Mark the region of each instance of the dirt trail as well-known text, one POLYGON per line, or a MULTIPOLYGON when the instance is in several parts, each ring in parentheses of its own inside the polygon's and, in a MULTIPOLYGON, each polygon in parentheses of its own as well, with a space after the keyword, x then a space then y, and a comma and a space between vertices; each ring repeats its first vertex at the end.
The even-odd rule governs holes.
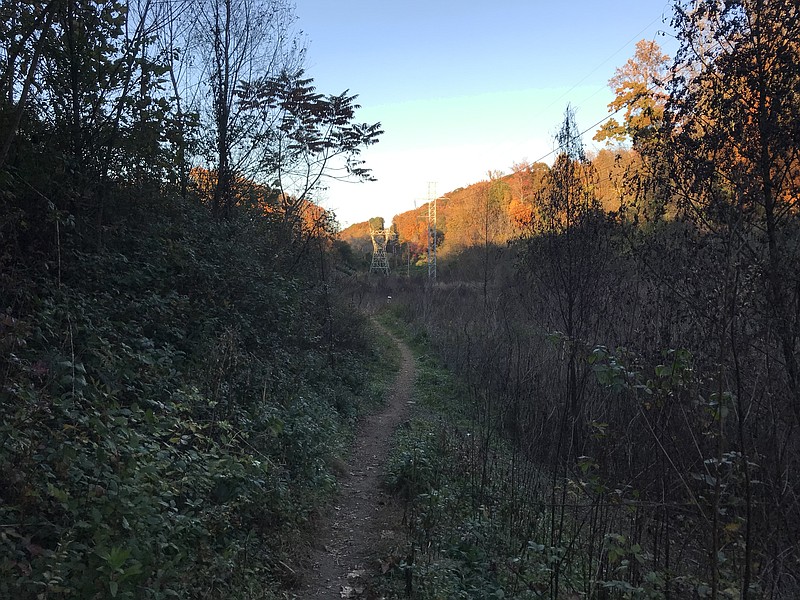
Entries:
POLYGON ((381 486, 383 470, 389 452, 392 433, 407 418, 414 380, 414 359, 407 345, 385 330, 384 334, 390 337, 399 347, 401 354, 401 367, 396 380, 389 392, 386 405, 378 412, 368 416, 360 426, 352 456, 342 479, 342 489, 331 510, 320 525, 311 558, 313 571, 307 578, 305 586, 296 592, 301 600, 355 598, 373 599, 378 597, 370 584, 370 574, 380 568, 380 561, 384 559, 396 548, 402 547, 400 524, 403 509, 381 486))

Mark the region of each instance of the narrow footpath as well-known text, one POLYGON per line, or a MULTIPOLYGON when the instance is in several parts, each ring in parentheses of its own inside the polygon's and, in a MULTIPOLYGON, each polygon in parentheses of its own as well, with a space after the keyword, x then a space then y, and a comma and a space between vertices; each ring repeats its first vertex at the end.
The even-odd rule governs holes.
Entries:
POLYGON ((304 587, 296 592, 299 600, 356 598, 374 600, 380 598, 370 583, 371 574, 390 564, 394 551, 403 547, 401 524, 402 508, 382 487, 382 478, 394 430, 407 419, 415 375, 413 354, 405 343, 381 328, 384 334, 390 337, 401 351, 401 366, 396 380, 389 392, 386 404, 380 411, 367 417, 360 426, 352 455, 341 482, 342 489, 329 514, 322 519, 311 557, 313 571, 308 576, 304 587))

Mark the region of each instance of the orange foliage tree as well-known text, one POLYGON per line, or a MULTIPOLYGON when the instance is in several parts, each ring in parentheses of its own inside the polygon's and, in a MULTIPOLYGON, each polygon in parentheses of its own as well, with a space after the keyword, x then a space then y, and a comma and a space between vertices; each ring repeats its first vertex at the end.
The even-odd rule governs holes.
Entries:
MULTIPOLYGON (((239 175, 230 181, 235 205, 257 209, 265 214, 274 216, 283 223, 291 223, 298 228, 300 234, 330 234, 333 230, 333 216, 323 208, 308 199, 299 199, 287 196, 269 187, 249 180, 239 175), (286 208, 291 206, 291 212, 286 208)), ((193 191, 204 204, 212 207, 217 181, 217 172, 194 166, 189 174, 193 191)))
POLYGON ((608 106, 610 112, 625 111, 622 124, 613 118, 608 119, 597 132, 593 139, 600 141, 623 142, 631 138, 635 143, 638 137, 648 135, 661 124, 668 95, 665 85, 668 77, 669 56, 662 52, 658 44, 650 39, 637 42, 634 57, 628 60, 625 65, 617 69, 614 76, 609 80, 609 86, 614 90, 616 97, 608 106))
MULTIPOLYGON (((466 249, 489 244, 502 245, 519 235, 530 221, 534 213, 534 198, 546 184, 546 175, 549 169, 544 163, 529 164, 524 162, 514 165, 512 174, 490 173, 488 179, 447 193, 437 201, 437 227, 439 231, 442 255, 446 256, 458 253, 466 249)), ((400 242, 409 244, 412 253, 423 254, 427 247, 427 203, 417 209, 396 215, 393 220, 398 230, 400 242)))

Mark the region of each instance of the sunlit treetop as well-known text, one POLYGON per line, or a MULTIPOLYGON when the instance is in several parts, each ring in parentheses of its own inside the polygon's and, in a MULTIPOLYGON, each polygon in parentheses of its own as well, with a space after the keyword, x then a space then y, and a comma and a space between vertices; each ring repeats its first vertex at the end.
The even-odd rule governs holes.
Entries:
POLYGON ((665 86, 669 71, 669 56, 663 53, 657 42, 650 40, 642 40, 637 43, 634 56, 616 70, 615 74, 609 81, 609 87, 614 90, 616 97, 608 106, 610 112, 616 113, 624 110, 622 124, 612 117, 603 124, 594 137, 598 141, 617 142, 636 141, 637 137, 645 134, 660 123, 663 117, 667 97, 665 86))

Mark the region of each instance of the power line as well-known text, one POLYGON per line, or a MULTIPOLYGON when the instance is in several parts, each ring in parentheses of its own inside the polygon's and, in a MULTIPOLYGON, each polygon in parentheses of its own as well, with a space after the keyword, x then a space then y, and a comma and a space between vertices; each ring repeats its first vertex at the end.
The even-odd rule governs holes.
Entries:
MULTIPOLYGON (((552 107, 566 97, 586 80, 614 57, 627 47, 643 33, 649 29, 652 25, 658 21, 664 22, 665 18, 665 8, 671 5, 668 1, 662 8, 661 14, 650 22, 629 39, 626 42, 588 73, 568 90, 548 105, 546 110, 552 107)), ((587 133, 602 124, 616 115, 626 107, 621 107, 611 113, 606 115, 591 126, 581 132, 571 140, 580 139, 587 133)), ((587 101, 602 91, 606 86, 603 86, 574 106, 578 108, 587 101)), ((558 152, 559 148, 555 148, 533 162, 539 162, 558 152)), ((660 34, 665 35, 665 32, 660 30, 653 36, 652 41, 660 34)), ((654 90, 654 85, 650 85, 647 90, 648 92, 654 90)))
POLYGON ((627 47, 643 33, 649 29, 653 24, 660 20, 663 21, 664 15, 662 11, 662 14, 654 19, 633 36, 592 70, 565 92, 547 106, 545 110, 549 109, 561 101, 577 88, 585 81, 618 54, 627 47))
MULTIPOLYGON (((627 106, 622 106, 606 116, 605 116, 591 126, 572 137, 570 141, 578 140, 584 135, 616 115, 623 110, 627 106)), ((557 147, 547 153, 540 158, 534 161, 534 164, 541 161, 558 152, 561 148, 557 147)), ((647 93, 656 88, 656 84, 652 84, 647 89, 647 93)))

